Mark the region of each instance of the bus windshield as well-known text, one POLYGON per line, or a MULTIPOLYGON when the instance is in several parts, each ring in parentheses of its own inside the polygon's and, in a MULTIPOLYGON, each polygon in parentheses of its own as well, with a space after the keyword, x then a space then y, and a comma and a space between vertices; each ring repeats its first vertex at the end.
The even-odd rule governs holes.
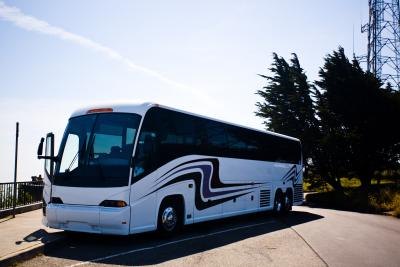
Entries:
POLYGON ((57 164, 55 168, 54 185, 74 187, 119 187, 128 185, 130 169, 130 164, 133 151, 134 143, 141 117, 137 114, 119 113, 98 113, 72 118, 70 119, 64 134, 60 147, 57 164))

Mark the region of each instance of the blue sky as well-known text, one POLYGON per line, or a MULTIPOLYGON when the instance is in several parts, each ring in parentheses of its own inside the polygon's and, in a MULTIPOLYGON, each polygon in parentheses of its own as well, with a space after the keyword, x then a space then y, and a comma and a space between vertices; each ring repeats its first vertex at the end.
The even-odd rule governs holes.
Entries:
POLYGON ((217 118, 262 129, 262 121, 254 116, 255 102, 260 100, 254 93, 266 83, 257 73, 267 74, 273 51, 288 59, 291 53, 296 52, 311 81, 318 79, 318 71, 323 62, 323 57, 341 45, 351 58, 353 47, 353 27, 355 53, 359 55, 366 52, 366 36, 360 34, 360 24, 367 22, 368 0, 328 0, 212 1, 25 1, 2 1, 0 3, 0 120, 1 124, 0 141, 0 182, 11 181, 13 176, 13 159, 15 122, 19 121, 21 125, 19 168, 19 180, 27 180, 32 175, 42 173, 42 162, 35 158, 36 148, 40 137, 51 131, 55 133, 57 146, 71 111, 83 106, 99 103, 153 101, 217 118))

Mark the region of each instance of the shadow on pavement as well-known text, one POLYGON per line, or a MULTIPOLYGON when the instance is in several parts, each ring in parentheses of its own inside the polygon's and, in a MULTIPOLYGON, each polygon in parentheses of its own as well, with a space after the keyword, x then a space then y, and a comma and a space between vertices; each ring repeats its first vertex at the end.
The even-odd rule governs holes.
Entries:
POLYGON ((39 241, 43 243, 46 243, 55 239, 61 235, 61 233, 49 233, 45 230, 44 229, 40 229, 24 237, 23 240, 16 241, 15 244, 18 245, 19 245, 25 242, 29 243, 32 242, 39 241))
POLYGON ((175 259, 217 248, 249 238, 270 233, 276 231, 323 218, 318 215, 306 212, 298 211, 293 211, 283 218, 275 217, 270 213, 259 213, 235 217, 214 221, 197 224, 185 227, 183 231, 175 236, 170 238, 163 237, 155 232, 132 235, 126 237, 76 233, 67 233, 65 244, 49 251, 45 251, 45 255, 62 259, 66 259, 75 260, 81 262, 89 261, 99 263, 125 265, 147 265, 156 264, 175 259))

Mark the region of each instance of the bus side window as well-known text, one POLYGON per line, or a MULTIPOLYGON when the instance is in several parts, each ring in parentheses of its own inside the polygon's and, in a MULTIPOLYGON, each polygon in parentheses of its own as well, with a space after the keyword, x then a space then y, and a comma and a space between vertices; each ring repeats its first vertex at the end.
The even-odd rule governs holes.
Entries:
POLYGON ((143 175, 148 173, 152 171, 153 167, 157 165, 157 155, 158 157, 157 149, 156 134, 152 132, 142 132, 139 138, 137 150, 135 158, 135 166, 133 175, 135 178, 135 180, 140 179, 143 175))
POLYGON ((200 119, 196 121, 197 132, 195 137, 196 139, 196 145, 198 145, 197 149, 200 153, 204 155, 215 156, 222 156, 226 154, 228 144, 227 143, 227 139, 225 131, 225 127, 222 123, 211 121, 204 119, 200 119))

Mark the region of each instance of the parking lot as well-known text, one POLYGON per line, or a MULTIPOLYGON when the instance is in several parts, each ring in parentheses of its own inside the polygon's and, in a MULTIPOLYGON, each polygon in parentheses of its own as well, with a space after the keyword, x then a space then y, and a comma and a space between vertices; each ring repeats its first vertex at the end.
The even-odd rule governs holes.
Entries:
POLYGON ((180 233, 173 237, 163 237, 156 233, 150 233, 128 236, 130 237, 105 236, 86 234, 68 233, 65 243, 61 246, 31 260, 20 264, 22 266, 73 266, 94 264, 119 265, 151 265, 155 264, 208 266, 225 265, 237 266, 242 265, 295 265, 324 266, 325 264, 314 251, 291 227, 297 224, 320 219, 320 216, 300 211, 295 211, 287 219, 275 218, 269 213, 261 213, 194 225, 187 227, 180 233))
POLYGON ((74 233, 65 233, 66 237, 59 245, 28 261, 19 263, 20 266, 52 266, 121 265, 125 266, 138 265, 193 266, 381 266, 397 266, 400 261, 398 250, 400 246, 400 220, 386 216, 300 206, 295 208, 288 216, 282 218, 275 217, 270 213, 261 213, 208 222, 185 227, 182 232, 173 237, 163 237, 154 232, 124 237, 74 233))

